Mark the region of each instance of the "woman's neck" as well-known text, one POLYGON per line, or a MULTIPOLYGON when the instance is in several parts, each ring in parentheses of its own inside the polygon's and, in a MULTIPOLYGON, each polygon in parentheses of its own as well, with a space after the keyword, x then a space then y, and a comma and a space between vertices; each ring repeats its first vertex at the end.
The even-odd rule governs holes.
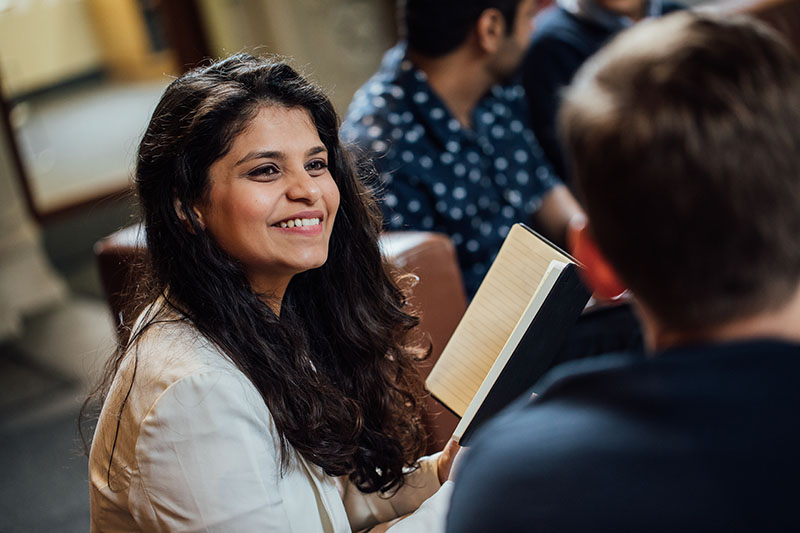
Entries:
POLYGON ((251 276, 248 276, 252 291, 274 312, 276 316, 280 316, 283 299, 291 278, 278 280, 272 277, 268 278, 251 276))

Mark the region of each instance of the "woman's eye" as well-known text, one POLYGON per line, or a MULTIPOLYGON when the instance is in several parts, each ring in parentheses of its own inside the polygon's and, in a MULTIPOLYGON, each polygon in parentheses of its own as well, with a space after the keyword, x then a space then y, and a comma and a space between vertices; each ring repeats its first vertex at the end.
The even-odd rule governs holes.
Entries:
POLYGON ((309 162, 306 166, 307 171, 312 172, 316 172, 318 173, 328 168, 328 163, 323 160, 316 160, 309 162))
POLYGON ((259 178, 269 178, 278 173, 278 169, 273 165, 265 165, 252 170, 248 174, 249 176, 259 178))

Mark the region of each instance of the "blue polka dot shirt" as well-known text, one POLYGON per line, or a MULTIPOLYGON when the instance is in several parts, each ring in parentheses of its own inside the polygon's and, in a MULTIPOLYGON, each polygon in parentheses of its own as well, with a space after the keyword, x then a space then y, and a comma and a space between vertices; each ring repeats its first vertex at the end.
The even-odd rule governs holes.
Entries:
POLYGON ((405 45, 401 43, 387 52, 377 73, 355 93, 341 130, 342 141, 356 144, 372 157, 384 188, 382 207, 387 227, 396 230, 420 230, 441 232, 450 235, 456 247, 467 293, 472 296, 489 268, 512 224, 516 222, 528 222, 540 205, 543 194, 560 182, 544 159, 543 152, 526 122, 528 114, 522 88, 518 85, 496 86, 480 100, 473 112, 471 129, 463 127, 427 83, 426 76, 405 57, 405 45))

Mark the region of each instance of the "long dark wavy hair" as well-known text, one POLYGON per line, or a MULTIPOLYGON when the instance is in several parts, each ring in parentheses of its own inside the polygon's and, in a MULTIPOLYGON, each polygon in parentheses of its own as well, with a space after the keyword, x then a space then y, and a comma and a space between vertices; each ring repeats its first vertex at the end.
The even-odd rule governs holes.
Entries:
POLYGON ((167 319, 176 310, 232 360, 260 391, 281 436, 281 455, 285 466, 289 446, 332 476, 347 475, 363 492, 386 491, 402 485, 404 468, 413 467, 426 446, 421 420, 422 390, 414 360, 420 353, 410 340, 417 318, 407 313, 405 298, 384 263, 377 243, 381 222, 372 191, 359 176, 353 160, 338 138, 339 120, 327 95, 283 62, 240 54, 184 74, 167 88, 140 143, 135 178, 143 214, 150 260, 147 278, 139 293, 162 302, 117 350, 92 398, 104 401, 121 362, 150 324, 167 319), (307 110, 328 153, 330 171, 340 191, 340 205, 330 240, 328 259, 324 266, 296 275, 287 287, 279 317, 251 288, 240 264, 224 252, 198 221, 192 207, 205 200, 209 192, 209 166, 228 152, 234 139, 265 105, 307 110))

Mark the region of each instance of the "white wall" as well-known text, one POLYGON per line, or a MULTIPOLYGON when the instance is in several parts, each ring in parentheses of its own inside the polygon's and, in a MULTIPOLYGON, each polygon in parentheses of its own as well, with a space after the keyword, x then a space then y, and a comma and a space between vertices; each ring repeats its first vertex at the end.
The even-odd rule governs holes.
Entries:
POLYGON ((338 112, 343 113, 356 89, 377 69, 383 52, 394 44, 393 12, 394 0, 239 0, 201 0, 200 5, 214 56, 223 57, 242 50, 291 56, 292 64, 326 88, 338 112))
POLYGON ((62 80, 91 71, 101 66, 102 58, 92 27, 86 0, 0 0, 0 69, 3 73, 5 95, 12 97, 20 93, 47 86, 62 80))

